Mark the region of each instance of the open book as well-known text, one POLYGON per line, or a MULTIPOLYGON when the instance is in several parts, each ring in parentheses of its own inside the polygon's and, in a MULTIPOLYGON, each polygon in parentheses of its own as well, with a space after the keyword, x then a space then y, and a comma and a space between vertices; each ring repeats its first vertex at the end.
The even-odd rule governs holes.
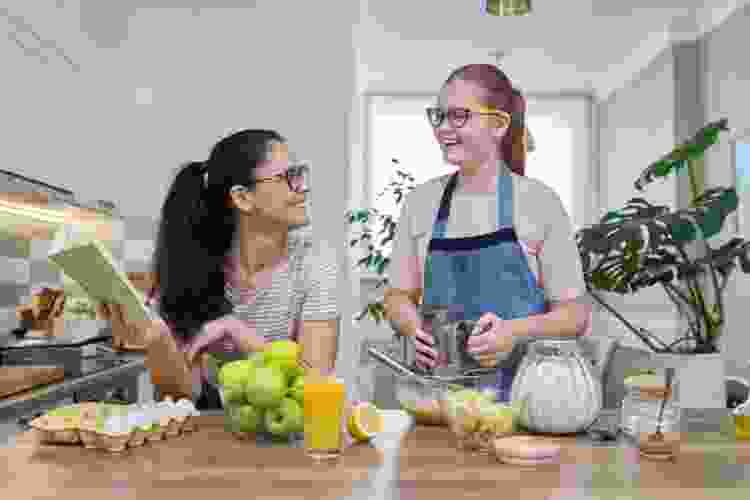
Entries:
POLYGON ((121 304, 127 320, 136 326, 152 321, 152 312, 145 304, 145 298, 134 286, 117 264, 109 251, 96 239, 70 241, 76 238, 69 238, 66 230, 62 228, 55 236, 48 257, 53 262, 70 278, 79 284, 91 299, 112 304, 121 304))

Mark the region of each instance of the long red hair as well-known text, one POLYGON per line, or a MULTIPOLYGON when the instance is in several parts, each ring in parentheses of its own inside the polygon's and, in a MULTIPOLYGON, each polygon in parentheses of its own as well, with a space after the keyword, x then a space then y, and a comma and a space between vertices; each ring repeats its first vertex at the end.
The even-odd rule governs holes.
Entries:
POLYGON ((502 157, 508 165, 511 171, 519 175, 525 175, 525 169, 527 146, 526 127, 525 123, 526 101, 521 92, 514 88, 510 80, 498 67, 487 64, 470 64, 454 70, 445 82, 444 86, 457 79, 473 82, 483 88, 486 92, 484 98, 485 104, 507 112, 511 115, 511 124, 500 145, 500 152, 502 157))

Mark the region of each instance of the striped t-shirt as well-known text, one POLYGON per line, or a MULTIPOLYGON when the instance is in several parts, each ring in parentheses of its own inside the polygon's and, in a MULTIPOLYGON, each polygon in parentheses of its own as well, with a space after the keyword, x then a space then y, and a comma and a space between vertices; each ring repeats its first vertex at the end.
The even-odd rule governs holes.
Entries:
MULTIPOLYGON (((308 247, 290 252, 290 256, 277 262, 273 267, 256 275, 256 289, 246 289, 239 286, 237 259, 233 256, 227 257, 225 265, 225 295, 234 306, 232 316, 249 324, 268 341, 298 338, 302 321, 337 319, 339 312, 337 297, 337 267, 334 255, 319 252, 308 247)), ((200 393, 203 382, 208 381, 208 374, 199 367, 193 369, 193 394, 196 398, 200 393)), ((180 351, 186 352, 199 339, 202 332, 198 332, 187 344, 173 334, 180 351)), ((208 346, 206 352, 226 352, 228 347, 224 344, 208 346)), ((158 292, 154 291, 150 295, 148 304, 154 308, 158 303, 158 292)))

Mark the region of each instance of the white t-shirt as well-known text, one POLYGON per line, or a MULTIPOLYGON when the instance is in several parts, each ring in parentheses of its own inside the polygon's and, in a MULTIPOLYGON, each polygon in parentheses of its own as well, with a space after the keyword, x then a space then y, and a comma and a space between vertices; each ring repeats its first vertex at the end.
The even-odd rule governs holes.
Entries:
MULTIPOLYGON (((241 289, 236 286, 237 277, 234 271, 236 263, 231 256, 227 259, 225 271, 225 294, 233 306, 232 315, 249 323, 268 341, 297 337, 302 321, 336 319, 339 314, 337 295, 337 269, 336 258, 333 252, 322 253, 311 247, 289 247, 289 258, 264 274, 265 281, 260 277, 256 289, 241 289)), ((209 373, 197 366, 192 370, 193 384, 193 395, 196 399, 201 395, 203 383, 209 379, 209 373)), ((197 333, 188 344, 172 333, 179 347, 185 353, 202 333, 197 333)), ((158 312, 158 290, 148 301, 154 311, 158 312)), ((215 347, 219 350, 224 350, 223 344, 215 347)))
MULTIPOLYGON (((513 173, 503 164, 499 164, 512 177, 514 204, 514 227, 531 269, 550 303, 578 298, 586 293, 581 264, 574 237, 571 221, 559 197, 554 190, 540 181, 513 173)), ((389 284, 392 288, 423 291, 423 268, 427 249, 443 192, 452 174, 446 174, 423 183, 406 196, 399 219, 389 266, 389 284)), ((446 238, 469 237, 498 231, 496 193, 465 192, 460 177, 451 202, 451 208, 446 227, 446 238)))
POLYGON ((269 281, 259 282, 256 290, 239 289, 230 279, 225 288, 226 295, 234 307, 233 314, 255 326, 257 332, 269 341, 289 338, 293 333, 293 325, 302 321, 335 319, 338 315, 337 292, 337 267, 334 255, 322 255, 310 248, 305 251, 291 255, 289 259, 266 274, 269 281))

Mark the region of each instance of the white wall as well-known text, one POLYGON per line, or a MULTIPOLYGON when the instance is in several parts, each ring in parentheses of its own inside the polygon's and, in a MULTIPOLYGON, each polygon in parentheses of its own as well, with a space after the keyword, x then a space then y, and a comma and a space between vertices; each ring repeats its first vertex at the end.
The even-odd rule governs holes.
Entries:
MULTIPOLYGON (((354 65, 351 40, 352 9, 340 8, 322 24, 308 21, 320 14, 319 7, 305 2, 295 7, 294 17, 283 3, 258 0, 256 8, 201 10, 198 17, 189 9, 138 9, 128 20, 128 38, 116 49, 97 48, 92 40, 70 55, 81 62, 82 72, 76 75, 60 65, 44 67, 5 39, 0 45, 4 63, 4 90, 0 102, 4 117, 14 117, 2 121, 4 141, 3 162, 10 169, 115 201, 127 215, 152 215, 158 212, 172 169, 182 161, 206 158, 213 143, 232 129, 259 127, 278 129, 301 156, 310 160, 316 172, 313 184, 316 192, 315 220, 342 220, 348 143, 347 118, 353 92, 354 65), (139 106, 136 102, 137 88, 151 89, 152 103, 139 106)), ((41 25, 43 12, 30 12, 20 3, 13 9, 34 24, 41 25)), ((337 239, 340 227, 320 227, 330 241, 337 239)), ((69 23, 67 37, 87 37, 69 23)), ((76 2, 66 2, 67 8, 76 8, 76 2)))
MULTIPOLYGON (((726 117, 732 134, 747 136, 750 131, 750 103, 747 97, 750 80, 750 69, 742 52, 750 43, 750 6, 737 11, 722 24, 704 38, 706 73, 706 118, 711 121, 726 117)), ((727 288, 725 310, 727 325, 722 347, 728 370, 737 371, 748 375, 747 363, 750 359, 750 339, 747 328, 747 304, 750 297, 750 276, 744 274, 738 269, 727 288)), ((733 170, 730 135, 722 135, 720 143, 708 151, 706 157, 706 181, 708 186, 735 186, 733 170)), ((744 225, 740 229, 740 236, 746 238, 750 231, 748 214, 747 193, 737 192, 745 200, 744 225)), ((734 225, 730 219, 720 240, 725 240, 734 236, 734 225)))
MULTIPOLYGON (((602 195, 601 211, 620 207, 625 200, 635 194, 632 183, 642 168, 674 147, 676 130, 684 128, 674 121, 679 115, 694 116, 703 112, 707 122, 727 118, 732 133, 720 136, 720 143, 709 150, 706 156, 706 186, 736 186, 732 161, 732 138, 750 133, 750 106, 746 97, 750 71, 738 51, 750 43, 750 7, 744 7, 730 16, 720 25, 700 38, 698 69, 699 102, 693 104, 699 107, 705 105, 705 109, 685 109, 690 103, 682 102, 683 109, 675 109, 676 85, 695 86, 695 81, 675 81, 676 73, 671 49, 661 54, 629 84, 619 90, 599 106, 600 136, 600 184, 602 195)), ((725 293, 725 329, 721 342, 721 351, 726 363, 727 374, 749 376, 750 338, 747 334, 745 307, 750 294, 750 277, 737 270, 725 293)), ((641 291, 639 301, 630 296, 624 298, 628 305, 620 310, 629 318, 634 314, 649 329, 657 317, 665 317, 664 326, 669 326, 668 316, 659 312, 670 305, 658 288, 641 291)), ((673 176, 668 181, 649 186, 644 193, 649 201, 672 205, 677 199, 676 183, 673 176)), ((607 312, 599 312, 594 330, 595 335, 622 336, 630 342, 633 336, 617 323, 609 318, 607 312)), ((716 248, 736 234, 735 218, 729 217, 721 234, 711 241, 716 248)), ((740 237, 748 234, 748 206, 745 202, 744 227, 739 228, 740 237)), ((747 200, 747 193, 739 192, 740 196, 747 200)), ((623 301, 612 301, 615 307, 623 301)))
MULTIPOLYGON (((676 200, 676 185, 674 177, 649 185, 643 193, 635 190, 633 183, 644 168, 674 147, 674 109, 675 87, 671 50, 666 50, 658 56, 627 85, 613 93, 609 98, 598 105, 600 168, 599 175, 600 197, 600 216, 609 210, 621 208, 631 197, 643 197, 652 203, 673 206, 676 200)), ((633 324, 651 330, 665 341, 674 337, 676 316, 672 303, 660 288, 651 287, 632 295, 605 294, 604 299, 633 324)), ((618 338, 627 344, 645 348, 641 341, 608 312, 603 310, 597 312, 592 335, 603 340, 600 348, 603 353, 610 339, 618 338)))

